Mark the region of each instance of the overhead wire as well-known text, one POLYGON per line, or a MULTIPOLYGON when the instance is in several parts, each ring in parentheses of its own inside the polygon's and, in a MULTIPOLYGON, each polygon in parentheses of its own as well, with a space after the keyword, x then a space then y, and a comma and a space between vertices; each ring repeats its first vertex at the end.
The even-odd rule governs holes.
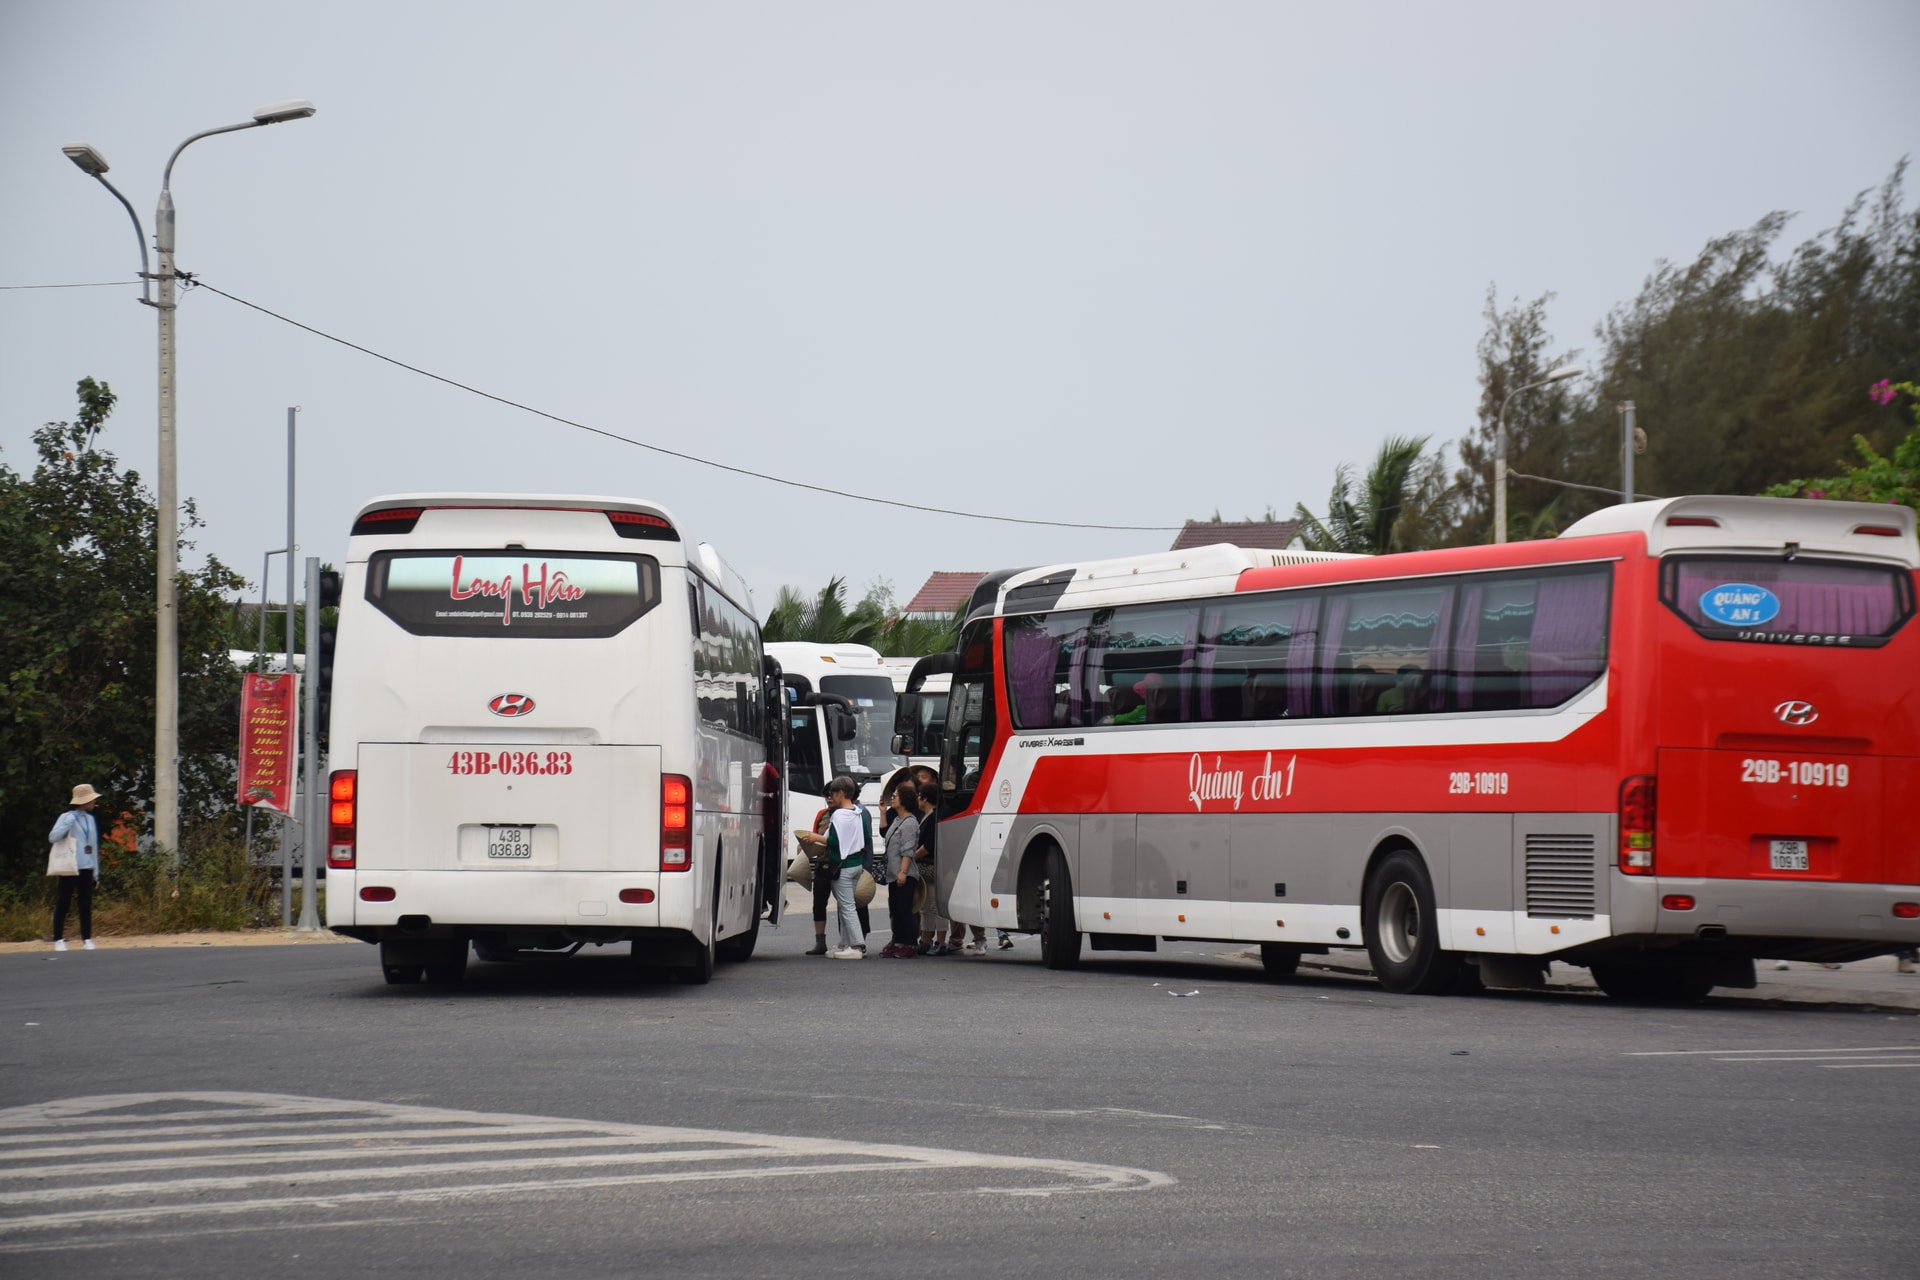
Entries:
MULTIPOLYGON (((304 323, 216 287, 197 277, 183 280, 188 287, 202 289, 308 333, 437 382, 580 431, 706 467, 798 489, 838 497, 851 497, 844 489, 815 484, 731 464, 641 440, 578 421, 472 386, 401 360, 304 323)), ((870 495, 858 495, 861 501, 921 512, 1009 524, 1104 531, 1149 532, 1178 531, 1179 525, 1158 526, 1088 523, 1009 516, 936 507, 870 495)))
POLYGON ((128 284, 140 284, 137 278, 132 280, 95 282, 0 285, 0 291, 62 289, 117 287, 128 284))

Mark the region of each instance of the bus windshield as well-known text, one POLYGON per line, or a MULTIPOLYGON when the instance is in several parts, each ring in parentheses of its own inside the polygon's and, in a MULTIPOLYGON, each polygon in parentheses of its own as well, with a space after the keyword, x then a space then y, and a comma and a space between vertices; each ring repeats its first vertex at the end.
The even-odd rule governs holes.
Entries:
POLYGON ((852 702, 856 717, 856 737, 852 741, 834 744, 837 765, 850 773, 878 776, 907 763, 906 758, 890 751, 894 733, 895 695, 891 679, 883 675, 830 675, 821 677, 819 684, 822 691, 847 698, 852 702))

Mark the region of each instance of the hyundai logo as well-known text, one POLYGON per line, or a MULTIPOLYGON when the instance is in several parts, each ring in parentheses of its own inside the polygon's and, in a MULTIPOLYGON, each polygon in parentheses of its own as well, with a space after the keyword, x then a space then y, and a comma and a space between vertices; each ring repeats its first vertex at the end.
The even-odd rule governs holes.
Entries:
POLYGON ((498 716, 509 718, 524 716, 529 714, 535 709, 535 702, 531 697, 518 693, 506 693, 493 698, 488 704, 489 711, 498 716))
POLYGON ((1811 703, 1800 700, 1788 700, 1780 703, 1773 710, 1774 715, 1783 723, 1794 726, 1806 726, 1817 720, 1819 713, 1811 703))

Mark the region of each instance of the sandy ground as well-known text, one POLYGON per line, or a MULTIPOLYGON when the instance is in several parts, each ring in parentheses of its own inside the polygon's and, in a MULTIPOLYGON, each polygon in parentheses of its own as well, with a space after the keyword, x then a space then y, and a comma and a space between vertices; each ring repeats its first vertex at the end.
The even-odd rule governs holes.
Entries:
MULTIPOLYGON (((94 940, 98 950, 219 946, 306 945, 345 943, 354 941, 323 930, 307 933, 277 927, 268 929, 125 936, 97 936, 94 940)), ((51 952, 52 944, 47 941, 0 942, 0 954, 39 951, 51 952)), ((79 938, 70 936, 68 940, 71 950, 79 951, 79 938)))

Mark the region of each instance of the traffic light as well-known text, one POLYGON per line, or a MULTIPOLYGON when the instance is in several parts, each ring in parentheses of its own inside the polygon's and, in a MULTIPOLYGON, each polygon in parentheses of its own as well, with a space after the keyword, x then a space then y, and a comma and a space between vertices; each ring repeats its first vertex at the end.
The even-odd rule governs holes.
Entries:
POLYGON ((317 682, 316 726, 318 740, 323 750, 328 746, 334 659, 338 624, 323 621, 318 630, 318 659, 313 675, 317 682))
MULTIPOLYGON (((317 739, 323 750, 328 746, 329 736, 333 667, 338 626, 337 621, 329 622, 323 616, 318 629, 318 654, 312 675, 317 682, 317 700, 316 719, 317 739)), ((322 609, 337 608, 342 600, 342 575, 336 570, 324 567, 319 574, 319 605, 322 609)))

